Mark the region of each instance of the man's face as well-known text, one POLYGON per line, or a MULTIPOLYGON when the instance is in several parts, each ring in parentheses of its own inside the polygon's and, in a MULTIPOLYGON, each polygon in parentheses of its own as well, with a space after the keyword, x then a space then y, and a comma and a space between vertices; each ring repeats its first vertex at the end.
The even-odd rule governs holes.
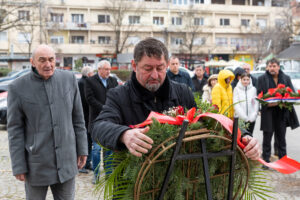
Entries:
POLYGON ((33 67, 35 67, 41 77, 46 80, 50 78, 53 74, 55 70, 55 66, 56 60, 55 55, 52 49, 46 47, 42 47, 38 49, 37 49, 33 58, 30 60, 33 67))
POLYGON ((247 74, 250 74, 250 66, 246 65, 244 65, 243 68, 247 74))
POLYGON ((166 77, 167 62, 166 61, 163 55, 162 55, 160 59, 157 58, 152 56, 153 57, 149 57, 146 55, 144 55, 141 60, 137 63, 133 60, 132 65, 134 72, 136 72, 136 77, 139 83, 144 87, 150 91, 153 92, 157 91, 163 83, 166 77))
POLYGON ((179 67, 180 63, 178 58, 171 58, 169 62, 169 68, 172 73, 177 74, 179 73, 179 67))
POLYGON ((268 68, 269 73, 273 76, 274 76, 279 74, 280 66, 276 63, 269 63, 268 68))
POLYGON ((111 69, 111 66, 107 64, 103 64, 105 65, 101 68, 98 68, 98 72, 99 76, 100 76, 104 79, 107 79, 109 77, 111 69))
POLYGON ((195 69, 195 73, 198 78, 202 78, 204 74, 204 71, 202 67, 198 67, 195 69))

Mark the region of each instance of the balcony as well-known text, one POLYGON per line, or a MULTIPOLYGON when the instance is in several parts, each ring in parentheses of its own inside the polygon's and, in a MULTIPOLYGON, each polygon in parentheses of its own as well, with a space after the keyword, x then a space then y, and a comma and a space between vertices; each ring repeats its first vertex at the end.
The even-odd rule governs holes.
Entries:
POLYGON ((88 23, 79 23, 67 22, 66 25, 66 29, 69 30, 90 30, 90 24, 88 23))

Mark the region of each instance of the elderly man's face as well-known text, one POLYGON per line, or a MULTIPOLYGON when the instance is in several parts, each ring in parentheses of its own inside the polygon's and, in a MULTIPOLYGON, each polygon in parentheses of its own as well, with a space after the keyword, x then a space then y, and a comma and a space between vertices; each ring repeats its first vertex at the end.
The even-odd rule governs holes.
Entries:
POLYGON ((198 67, 195 69, 195 73, 198 78, 202 78, 205 72, 203 68, 204 67, 198 67))
POLYGON ((133 60, 132 63, 133 69, 136 73, 136 77, 139 83, 144 87, 150 91, 153 92, 157 91, 163 83, 166 77, 167 62, 166 61, 163 55, 162 55, 160 59, 157 58, 152 56, 153 57, 149 57, 146 55, 144 55, 141 60, 137 63, 136 64, 133 60))
POLYGON ((272 76, 275 76, 279 74, 280 66, 276 63, 270 63, 269 62, 268 67, 267 69, 272 76))
POLYGON ((107 64, 103 64, 105 65, 101 68, 98 68, 98 72, 99 76, 100 76, 104 79, 107 79, 109 77, 111 69, 111 66, 107 64))
POLYGON ((179 67, 180 63, 178 58, 171 58, 169 62, 169 67, 171 72, 175 74, 178 74, 179 72, 179 67))
POLYGON ((35 53, 34 58, 31 59, 31 63, 33 67, 35 67, 41 77, 46 80, 50 78, 53 74, 55 70, 55 66, 56 60, 55 55, 52 49, 48 47, 44 46, 39 48, 35 51, 35 53))
POLYGON ((246 65, 244 65, 243 68, 247 74, 250 74, 250 66, 246 65))

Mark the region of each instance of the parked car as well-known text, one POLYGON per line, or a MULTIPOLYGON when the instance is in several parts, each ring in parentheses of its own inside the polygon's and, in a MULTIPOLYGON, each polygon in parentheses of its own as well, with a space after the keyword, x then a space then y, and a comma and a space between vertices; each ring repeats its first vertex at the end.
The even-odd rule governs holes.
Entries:
POLYGON ((25 69, 15 72, 14 72, 11 74, 7 76, 3 77, 0 78, 0 82, 8 81, 9 80, 13 80, 30 72, 32 70, 28 68, 29 69, 25 69))
POLYGON ((116 78, 119 85, 123 85, 125 83, 114 73, 110 73, 110 76, 116 78))
MULTIPOLYGON (((294 71, 284 71, 284 73, 290 77, 295 90, 296 90, 296 91, 300 89, 300 72, 294 71)), ((265 71, 252 71, 251 74, 252 75, 257 78, 265 73, 265 71)))
POLYGON ((185 72, 186 72, 190 75, 191 79, 194 75, 194 72, 187 69, 183 67, 179 67, 179 70, 185 72))

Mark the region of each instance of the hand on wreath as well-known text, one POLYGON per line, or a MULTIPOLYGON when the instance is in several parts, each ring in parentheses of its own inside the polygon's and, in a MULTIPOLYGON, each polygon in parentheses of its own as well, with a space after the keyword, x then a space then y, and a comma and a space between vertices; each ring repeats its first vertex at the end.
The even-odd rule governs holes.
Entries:
POLYGON ((145 135, 149 130, 151 128, 147 127, 145 128, 137 128, 128 130, 124 132, 120 138, 120 141, 125 144, 130 153, 138 157, 142 157, 142 153, 148 153, 148 149, 149 150, 152 148, 153 140, 149 137, 145 135))
POLYGON ((242 138, 242 142, 246 145, 244 149, 243 150, 246 156, 251 159, 254 160, 258 160, 260 158, 262 151, 259 143, 257 139, 247 135, 248 136, 246 136, 242 138))

